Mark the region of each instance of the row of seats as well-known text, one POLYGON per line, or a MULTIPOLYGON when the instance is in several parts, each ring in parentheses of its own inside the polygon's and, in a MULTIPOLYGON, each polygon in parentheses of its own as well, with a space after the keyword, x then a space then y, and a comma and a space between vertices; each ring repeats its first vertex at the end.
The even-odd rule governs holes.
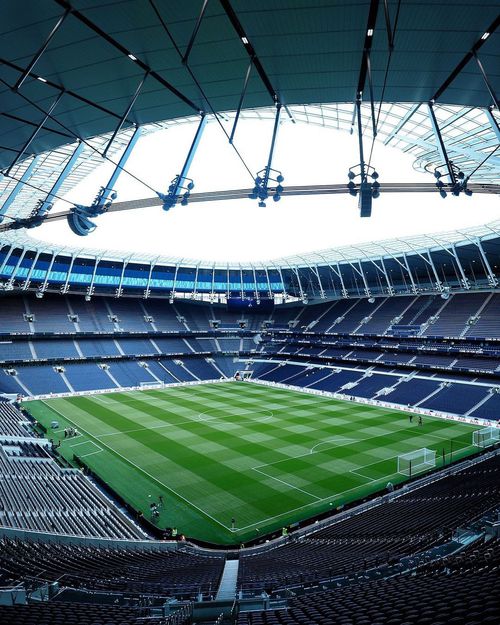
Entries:
POLYGON ((453 528, 472 522, 478 517, 500 505, 500 455, 402 496, 337 523, 262 552, 241 554, 238 582, 242 589, 274 591, 278 588, 324 580, 336 576, 373 568, 380 565, 420 551, 448 536, 453 528))
POLYGON ((59 584, 75 588, 132 593, 143 593, 190 598, 202 593, 212 593, 217 589, 225 564, 224 555, 213 553, 203 554, 178 545, 179 549, 161 550, 153 548, 100 547, 87 545, 58 544, 2 539, 0 553, 0 583, 10 586, 21 583, 34 577, 48 581, 59 580, 59 584))
POLYGON ((373 303, 366 299, 344 300, 307 306, 291 306, 275 308, 273 314, 230 312, 223 307, 177 301, 171 304, 166 300, 118 299, 95 297, 90 301, 74 296, 45 295, 44 299, 3 295, 0 316, 0 325, 4 332, 47 332, 66 333, 75 332, 158 331, 176 332, 210 330, 217 324, 221 327, 238 327, 242 321, 248 329, 260 330, 264 321, 278 327, 308 328, 318 332, 342 332, 362 334, 389 334, 393 325, 417 327, 423 336, 500 337, 500 323, 499 319, 500 295, 488 293, 466 293, 453 295, 444 301, 438 296, 414 296, 379 298, 373 303))
POLYGON ((62 469, 35 440, 30 443, 2 442, 0 438, 0 525, 6 527, 84 536, 99 536, 129 539, 145 538, 145 534, 122 513, 77 469, 62 469))
POLYGON ((467 381, 462 378, 443 377, 438 373, 418 371, 408 379, 408 371, 388 370, 372 370, 368 372, 360 366, 349 363, 352 369, 343 369, 332 367, 312 367, 307 364, 292 364, 276 359, 284 357, 278 353, 273 356, 274 363, 259 362, 252 366, 253 376, 266 381, 285 384, 368 399, 373 399, 408 406, 418 406, 426 409, 493 420, 500 420, 500 394, 494 381, 472 379, 467 381))

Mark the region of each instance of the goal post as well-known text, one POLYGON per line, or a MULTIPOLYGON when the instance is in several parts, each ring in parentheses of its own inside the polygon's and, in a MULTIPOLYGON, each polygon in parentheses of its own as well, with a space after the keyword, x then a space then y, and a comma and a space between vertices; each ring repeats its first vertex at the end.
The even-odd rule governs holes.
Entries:
POLYGON ((430 469, 436 467, 436 451, 428 448, 422 448, 414 451, 399 455, 397 458, 397 473, 410 477, 416 474, 430 469))
POLYGON ((492 426, 490 426, 477 430, 473 431, 472 436, 472 442, 473 446, 482 448, 490 446, 496 444, 500 439, 500 429, 492 426))
POLYGON ((150 382, 140 382, 139 386, 140 386, 141 390, 143 388, 147 389, 162 388, 166 387, 165 386, 165 383, 161 381, 152 381, 150 382))

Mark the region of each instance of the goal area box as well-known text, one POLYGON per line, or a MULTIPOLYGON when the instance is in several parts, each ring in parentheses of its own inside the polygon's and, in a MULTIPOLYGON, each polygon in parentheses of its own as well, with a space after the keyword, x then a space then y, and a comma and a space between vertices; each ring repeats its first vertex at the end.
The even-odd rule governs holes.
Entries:
POLYGON ((496 444, 500 439, 500 428, 490 426, 477 430, 473 431, 472 436, 472 442, 473 446, 482 448, 490 446, 496 444))
POLYGON ((431 449, 423 448, 414 451, 399 455, 397 458, 397 473, 410 477, 413 475, 426 471, 436 466, 436 451, 431 449))
POLYGON ((152 381, 150 382, 140 382, 139 387, 141 389, 148 389, 163 388, 165 387, 165 383, 161 381, 156 382, 152 381))

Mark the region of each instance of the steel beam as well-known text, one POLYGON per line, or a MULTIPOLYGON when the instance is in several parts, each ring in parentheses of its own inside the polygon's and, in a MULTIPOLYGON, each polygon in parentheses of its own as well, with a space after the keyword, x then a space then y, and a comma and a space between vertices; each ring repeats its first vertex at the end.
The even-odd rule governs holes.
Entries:
POLYGON ((28 66, 15 84, 13 89, 16 91, 20 88, 35 66, 47 48, 53 38, 71 11, 67 8, 63 14, 59 18, 42 45, 32 59, 28 66))
POLYGON ((487 116, 489 122, 494 132, 499 143, 500 143, 500 128, 498 123, 491 110, 486 108, 485 112, 487 116))
POLYGON ((56 258, 57 252, 54 251, 48 268, 47 269, 44 282, 40 290, 43 292, 47 289, 50 273, 54 264, 56 258))
POLYGON ((158 193, 158 195, 163 202, 163 208, 167 211, 175 205, 183 189, 189 197, 190 191, 194 185, 187 177, 208 120, 206 115, 202 114, 194 137, 181 171, 173 180, 166 194, 158 193))
POLYGON ((476 50, 474 50, 473 55, 476 62, 480 71, 484 81, 487 89, 490 95, 497 110, 500 110, 500 104, 498 98, 490 81, 482 63, 478 55, 476 50))
POLYGON ((33 159, 20 178, 0 208, 0 223, 3 221, 4 217, 18 195, 24 187, 26 182, 28 181, 32 173, 39 161, 41 155, 36 155, 33 159))
POLYGON ((87 288, 87 294, 91 296, 94 292, 94 284, 98 265, 102 259, 101 257, 96 257, 95 261, 95 266, 94 266, 90 285, 87 288))
POLYGON ((33 259, 31 267, 25 280, 22 287, 23 290, 26 290, 29 286, 31 279, 32 274, 38 261, 39 257, 41 253, 42 252, 38 251, 37 252, 34 259, 33 259))
POLYGON ((69 289, 69 284, 74 263, 76 259, 76 254, 71 255, 71 260, 67 273, 65 283, 61 290, 63 294, 64 293, 67 293, 69 289))
POLYGON ((493 271, 482 246, 481 240, 477 237, 476 243, 488 275, 488 280, 491 286, 494 287, 498 286, 499 282, 496 276, 493 271))
POLYGON ((53 208, 53 203, 60 189, 68 177, 85 147, 84 142, 80 142, 75 149, 63 168, 54 184, 46 197, 41 203, 37 210, 37 214, 42 216, 49 212, 53 208))
POLYGON ((18 270, 28 250, 27 250, 23 247, 19 258, 7 283, 11 289, 11 286, 12 288, 18 270))
POLYGON ((204 0, 201 10, 194 28, 184 55, 182 58, 182 62, 185 66, 188 62, 189 56, 191 52, 195 40, 199 30, 208 4, 208 0, 204 0))
POLYGON ((437 148, 441 158, 447 169, 451 184, 454 185, 456 184, 457 180, 447 153, 445 145, 442 137, 437 119, 434 110, 433 103, 429 101, 428 108, 430 121, 433 129, 437 144, 437 148))
MULTIPOLYGON (((73 8, 67 0, 54 0, 57 4, 70 11, 75 18, 86 26, 92 31, 116 49, 123 55, 130 58, 130 51, 126 48, 110 35, 94 23, 81 12, 73 8)), ((198 106, 155 71, 142 61, 134 56, 135 60, 133 62, 137 64, 144 72, 149 72, 154 79, 180 99, 194 111, 200 112, 198 106)))
POLYGON ((6 172, 7 177, 11 172, 12 170, 18 163, 22 158, 46 122, 52 115, 53 110, 54 110, 64 94, 65 93, 61 91, 52 103, 49 108, 41 122, 38 124, 17 155, 14 160, 8 168, 6 172))
POLYGON ((107 154, 117 135, 119 133, 128 117, 138 97, 147 78, 149 74, 149 71, 146 71, 138 85, 130 102, 126 110, 121 118, 112 135, 102 155, 103 158, 106 158, 107 154))
POLYGON ((137 127, 134 131, 123 153, 115 167, 115 168, 108 182, 100 199, 101 204, 102 203, 106 202, 109 198, 114 189, 116 183, 125 166, 127 161, 131 154, 137 142, 141 136, 141 128, 137 127))
POLYGON ((198 263, 196 267, 194 283, 193 290, 193 297, 195 297, 197 293, 198 287, 198 279, 200 263, 198 263))
POLYGON ((246 74, 243 86, 234 121, 233 125, 229 139, 229 142, 232 146, 237 125, 240 115, 242 107, 248 84, 250 76, 253 63, 253 59, 251 58, 246 74))
POLYGON ((263 184, 263 188, 267 190, 271 173, 274 153, 279 126, 280 116, 282 106, 280 102, 276 106, 276 111, 271 142, 269 153, 268 160, 265 172, 263 184))
POLYGON ((480 39, 475 42, 471 49, 461 60, 448 77, 435 93, 432 98, 432 100, 438 100, 439 98, 460 74, 473 57, 473 56, 485 43, 488 39, 496 30, 500 25, 500 15, 486 28, 485 33, 488 33, 488 37, 484 38, 484 33, 480 39))
POLYGON ((280 101, 276 91, 273 86, 250 41, 240 22, 238 17, 230 3, 229 0, 219 0, 234 29, 242 42, 260 77, 273 102, 277 103, 280 101))
POLYGON ((13 253, 14 249, 14 248, 11 244, 0 267, 0 276, 2 275, 9 260, 13 253))

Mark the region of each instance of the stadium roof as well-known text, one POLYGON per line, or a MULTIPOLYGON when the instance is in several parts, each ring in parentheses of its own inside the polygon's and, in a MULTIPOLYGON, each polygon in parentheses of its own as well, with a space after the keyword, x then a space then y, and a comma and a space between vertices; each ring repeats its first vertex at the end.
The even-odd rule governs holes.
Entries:
POLYGON ((0 167, 8 166, 16 150, 20 150, 45 113, 57 101, 51 115, 26 152, 39 153, 71 141, 75 136, 87 138, 113 130, 125 114, 125 125, 147 123, 205 112, 236 110, 251 55, 254 63, 245 95, 244 108, 270 106, 276 98, 286 105, 354 101, 359 88, 368 90, 366 72, 371 71, 374 101, 392 102, 426 102, 434 98, 437 102, 475 107, 489 107, 493 101, 473 55, 477 52, 494 94, 500 93, 500 35, 495 31, 500 21, 497 2, 378 0, 319 1, 299 0, 228 0, 165 2, 154 0, 72 0, 25 0, 5 0, 0 7, 0 22, 3 26, 0 38, 0 96, 3 104, 0 119, 0 167), (145 76, 147 76, 131 111, 127 110, 145 76), (386 13, 395 45, 390 46, 386 24, 386 13), (197 31, 197 24, 203 4, 207 5, 197 31), (363 50, 370 47, 369 68, 363 50))
MULTIPOLYGON (((451 159, 466 172, 476 171, 474 181, 498 184, 500 176, 498 109, 500 86, 500 19, 497 2, 467 2, 392 0, 339 1, 233 0, 162 2, 155 0, 51 0, 4 1, 0 7, 0 23, 5 25, 0 38, 0 98, 0 165, 5 175, 0 181, 0 217, 27 218, 47 194, 81 139, 85 147, 59 193, 63 195, 102 161, 102 152, 112 159, 123 150, 136 125, 148 132, 176 123, 195 120, 204 112, 214 121, 214 113, 236 110, 244 92, 243 117, 273 117, 275 103, 282 103, 291 119, 346 129, 353 123, 353 101, 362 96, 361 115, 366 134, 370 136, 376 104, 379 140, 415 155, 415 168, 431 171, 441 157, 426 105, 435 101, 435 113, 451 159), (11 193, 29 170, 30 178, 17 195, 11 193), (248 82, 242 93, 249 67, 248 82)), ((287 264, 320 263, 322 257, 337 258, 339 251, 331 251, 275 261, 287 264)), ((348 257, 382 252, 352 247, 348 257)), ((31 247, 42 247, 33 238, 31 247)), ((463 234, 451 237, 457 242, 463 234)))

